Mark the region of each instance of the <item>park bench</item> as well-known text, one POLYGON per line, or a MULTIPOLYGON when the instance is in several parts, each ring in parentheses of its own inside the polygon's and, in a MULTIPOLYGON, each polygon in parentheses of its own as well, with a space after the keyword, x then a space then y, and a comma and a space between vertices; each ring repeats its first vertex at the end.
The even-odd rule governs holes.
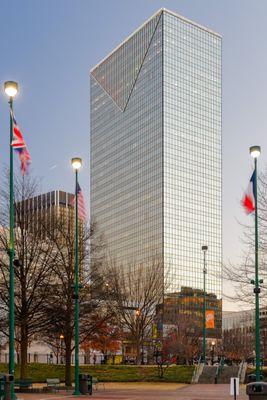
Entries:
POLYGON ((32 387, 32 383, 33 383, 31 379, 17 379, 19 380, 15 380, 14 385, 15 388, 24 389, 28 389, 32 387))
POLYGON ((92 382, 93 390, 97 390, 96 391, 98 390, 100 385, 102 385, 102 387, 105 391, 105 386, 104 382, 100 382, 99 383, 98 378, 94 377, 92 377, 92 382))
POLYGON ((47 378, 46 381, 47 385, 47 389, 51 389, 55 391, 59 391, 60 385, 60 380, 57 378, 47 378))

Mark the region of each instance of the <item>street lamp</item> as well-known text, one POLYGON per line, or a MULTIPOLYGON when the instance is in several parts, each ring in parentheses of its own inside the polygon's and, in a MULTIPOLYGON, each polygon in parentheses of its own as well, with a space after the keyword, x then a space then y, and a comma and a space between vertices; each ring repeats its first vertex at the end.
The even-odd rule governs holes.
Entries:
MULTIPOLYGON (((14 375, 15 360, 14 359, 14 332, 15 328, 14 323, 14 257, 15 253, 14 248, 14 200, 13 177, 13 149, 11 145, 13 138, 13 119, 12 115, 13 109, 13 99, 18 92, 18 83, 11 81, 6 81, 4 84, 4 90, 6 94, 9 98, 10 114, 10 140, 9 144, 10 150, 10 157, 9 180, 9 192, 10 190, 9 199, 10 212, 9 217, 9 247, 8 251, 9 259, 9 277, 10 281, 9 294, 9 374, 14 375)), ((11 383, 11 400, 15 399, 14 387, 14 383, 11 383)))
POLYGON ((259 296, 260 292, 258 270, 258 218, 257 195, 257 159, 261 152, 260 146, 251 146, 250 149, 250 153, 254 161, 254 166, 255 168, 254 173, 253 192, 255 200, 255 283, 254 291, 255 295, 255 343, 256 365, 256 381, 260 381, 260 327, 259 304, 259 296))
POLYGON ((64 335, 62 334, 61 333, 59 337, 60 341, 60 359, 61 357, 60 363, 63 364, 63 345, 64 335))
POLYGON ((211 344, 212 347, 211 352, 211 362, 213 366, 214 363, 214 355, 215 343, 216 345, 215 341, 212 341, 211 344))
POLYGON ((18 92, 18 83, 14 81, 6 81, 4 84, 4 90, 8 97, 12 99, 15 97, 18 92))
POLYGON ((78 172, 82 165, 82 158, 76 157, 71 159, 71 163, 73 168, 75 172, 75 281, 74 288, 75 310, 75 386, 74 395, 80 395, 79 386, 79 272, 78 247, 79 243, 78 230, 79 226, 78 215, 78 172))
POLYGON ((206 276, 207 272, 206 263, 206 251, 208 250, 208 246, 202 246, 203 256, 203 352, 202 350, 203 356, 203 360, 204 366, 206 363, 206 276))
POLYGON ((71 162, 72 164, 73 169, 77 172, 81 167, 82 165, 82 159, 77 157, 76 158, 72 158, 71 162))
MULTIPOLYGON (((136 328, 139 334, 141 327, 141 339, 142 341, 141 346, 141 364, 144 365, 144 339, 142 325, 140 318, 141 318, 141 310, 138 308, 135 309, 135 314, 136 328)), ((139 354, 140 349, 140 345, 138 344, 137 350, 137 354, 139 354)))

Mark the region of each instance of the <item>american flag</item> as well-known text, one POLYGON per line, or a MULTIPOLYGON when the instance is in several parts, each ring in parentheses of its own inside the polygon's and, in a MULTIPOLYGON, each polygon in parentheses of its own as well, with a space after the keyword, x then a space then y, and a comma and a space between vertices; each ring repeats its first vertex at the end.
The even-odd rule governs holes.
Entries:
MULTIPOLYGON (((82 221, 86 221, 87 217, 86 208, 83 193, 80 186, 78 182, 77 181, 76 194, 77 192, 78 206, 78 216, 82 221)), ((75 205, 75 198, 74 196, 73 202, 75 205)))
POLYGON ((18 154, 21 164, 21 171, 22 175, 23 175, 28 172, 29 166, 31 162, 31 158, 29 153, 27 149, 25 141, 19 127, 18 126, 16 120, 14 116, 13 111, 11 111, 11 116, 13 123, 13 139, 11 143, 11 145, 18 154))

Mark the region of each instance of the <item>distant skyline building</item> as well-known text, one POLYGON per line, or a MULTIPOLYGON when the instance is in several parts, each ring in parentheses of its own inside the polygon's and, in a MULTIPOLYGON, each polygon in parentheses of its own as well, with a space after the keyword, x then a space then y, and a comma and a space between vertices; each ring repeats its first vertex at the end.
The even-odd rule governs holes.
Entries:
MULTIPOLYGON (((239 355, 241 359, 254 360, 255 354, 255 309, 247 309, 249 310, 229 311, 223 312, 222 325, 223 330, 224 346, 232 357, 238 359, 237 355, 239 355)), ((260 327, 261 349, 261 357, 263 357, 264 366, 267 362, 267 307, 265 306, 260 308, 260 327)))
POLYGON ((68 193, 64 191, 60 190, 55 190, 28 198, 15 204, 15 224, 17 219, 25 220, 25 224, 27 227, 31 227, 32 231, 36 233, 42 231, 42 224, 44 220, 49 225, 49 221, 53 227, 53 219, 55 215, 59 215, 59 213, 64 216, 73 218, 73 213, 74 207, 73 203, 74 199, 74 194, 68 193))
POLYGON ((91 217, 105 237, 110 255, 122 262, 141 262, 157 255, 164 261, 164 292, 180 292, 182 287, 203 289, 203 254, 200 247, 207 244, 207 291, 221 300, 222 294, 221 266, 222 262, 222 188, 221 105, 221 36, 214 32, 168 10, 161 9, 147 21, 103 60, 91 70, 91 128, 90 147, 91 217))
MULTIPOLYGON (((182 287, 180 292, 165 294, 164 303, 157 306, 156 315, 157 330, 160 332, 160 330, 167 332, 178 323, 184 324, 184 321, 187 321, 189 313, 191 315, 195 325, 202 333, 203 315, 203 289, 192 289, 192 287, 182 287)), ((212 338, 219 339, 221 338, 222 330, 222 300, 217 298, 217 296, 212 293, 206 293, 206 309, 211 317, 209 325, 206 332, 207 338, 212 339, 212 338)))

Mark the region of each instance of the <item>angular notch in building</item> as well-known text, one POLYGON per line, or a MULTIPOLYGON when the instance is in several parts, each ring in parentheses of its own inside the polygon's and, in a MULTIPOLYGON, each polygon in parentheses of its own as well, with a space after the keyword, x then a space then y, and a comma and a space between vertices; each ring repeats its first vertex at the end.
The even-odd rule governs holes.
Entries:
POLYGON ((139 74, 159 23, 162 11, 153 17, 135 33, 116 49, 103 61, 94 68, 90 73, 123 112, 126 108, 139 74))

